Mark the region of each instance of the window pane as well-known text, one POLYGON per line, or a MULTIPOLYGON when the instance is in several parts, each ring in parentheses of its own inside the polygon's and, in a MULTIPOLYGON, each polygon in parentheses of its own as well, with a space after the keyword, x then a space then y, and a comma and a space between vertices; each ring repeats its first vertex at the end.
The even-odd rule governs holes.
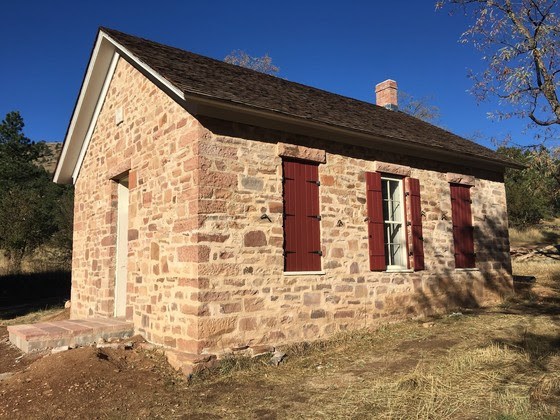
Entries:
POLYGON ((386 180, 382 180, 382 187, 383 207, 383 217, 386 222, 389 218, 389 215, 390 211, 389 211, 388 190, 388 182, 390 182, 386 180))
POLYGON ((406 267, 406 264, 404 258, 404 248, 403 246, 399 244, 400 245, 395 245, 395 256, 393 262, 394 265, 398 265, 402 267, 406 267))
POLYGON ((391 203, 392 201, 391 212, 391 220, 401 222, 401 197, 399 185, 400 183, 397 181, 390 181, 391 203))
POLYGON ((395 201, 399 200, 398 194, 399 186, 399 182, 397 181, 389 181, 390 184, 389 189, 390 195, 390 199, 395 201))
POLYGON ((401 224, 396 224, 392 223, 387 225, 388 227, 388 242, 391 243, 401 243, 400 239, 402 236, 401 230, 402 226, 401 224))
POLYGON ((390 229, 391 225, 387 224, 385 224, 385 254, 386 264, 388 265, 392 265, 392 261, 390 249, 390 239, 389 239, 391 235, 390 229))
POLYGON ((391 263, 390 265, 400 266, 404 266, 402 256, 402 249, 401 245, 395 244, 390 244, 389 247, 390 259, 391 263))
POLYGON ((389 220, 397 222, 401 222, 401 203, 396 201, 391 201, 391 209, 390 218, 389 220))
POLYGON ((405 240, 405 236, 403 220, 403 208, 402 181, 394 179, 382 179, 383 209, 385 225, 385 240, 386 260, 387 266, 400 267, 406 267, 405 240))

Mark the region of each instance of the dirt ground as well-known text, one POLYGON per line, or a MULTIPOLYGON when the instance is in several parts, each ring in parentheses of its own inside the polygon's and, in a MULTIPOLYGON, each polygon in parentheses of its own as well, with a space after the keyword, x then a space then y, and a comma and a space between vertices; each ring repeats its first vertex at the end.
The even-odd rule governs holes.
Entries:
MULTIPOLYGON (((137 344, 131 349, 98 349, 94 347, 76 349, 53 355, 23 356, 7 342, 6 328, 0 324, 0 374, 11 372, 11 376, 0 380, 0 417, 13 419, 48 418, 172 418, 192 419, 377 418, 559 418, 560 401, 560 263, 548 261, 544 264, 533 262, 515 268, 519 274, 538 273, 537 283, 520 283, 517 295, 500 306, 473 311, 464 310, 451 316, 386 326, 374 331, 358 331, 340 335, 328 341, 289 347, 286 362, 277 367, 267 365, 265 360, 227 359, 218 370, 188 382, 173 371, 159 352, 142 348, 137 344)), ((8 321, 14 323, 47 318, 54 319, 67 317, 64 311, 52 311, 8 321)))

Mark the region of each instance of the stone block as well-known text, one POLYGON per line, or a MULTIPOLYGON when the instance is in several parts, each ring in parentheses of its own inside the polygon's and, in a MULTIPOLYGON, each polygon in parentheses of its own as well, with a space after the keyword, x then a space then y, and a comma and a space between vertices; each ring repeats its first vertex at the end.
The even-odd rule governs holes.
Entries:
POLYGON ((275 347, 268 345, 257 345, 255 346, 251 346, 250 348, 252 357, 257 357, 271 353, 275 351, 275 347))
POLYGON ((263 179, 257 177, 243 176, 241 178, 241 184, 242 188, 249 190, 256 191, 262 191, 263 189, 264 183, 263 179))
POLYGON ((242 331, 252 331, 257 329, 257 319, 254 317, 250 317, 248 318, 241 318, 239 321, 239 330, 242 331))
POLYGON ((367 286, 363 285, 356 285, 355 288, 355 297, 358 298, 366 297, 368 294, 368 290, 367 286))
POLYGON ((150 246, 150 259, 158 261, 159 259, 160 254, 159 249, 159 244, 154 242, 152 242, 150 246))
POLYGON ((249 247, 260 247, 265 246, 267 245, 266 236, 264 232, 262 231, 251 231, 244 234, 244 246, 249 247))
POLYGON ((283 203, 281 202, 274 202, 274 201, 268 203, 269 212, 272 213, 279 213, 279 214, 283 213, 283 203))
POLYGON ((278 143, 277 148, 277 152, 278 156, 284 157, 288 157, 311 161, 321 163, 326 163, 326 153, 324 150, 316 149, 308 147, 295 145, 291 144, 282 143, 278 143))
POLYGON ((321 302, 321 295, 322 294, 318 293, 307 292, 303 294, 303 301, 304 305, 308 306, 312 306, 319 305, 321 302))
POLYGON ((244 299, 244 310, 247 312, 252 312, 262 310, 265 308, 264 301, 264 299, 259 297, 250 297, 244 299))
POLYGON ((178 258, 180 262, 202 262, 209 261, 210 248, 206 246, 202 245, 190 245, 186 246, 178 247, 178 258))
MULTIPOLYGON (((464 185, 475 186, 476 180, 475 176, 470 175, 466 175, 448 172, 447 174, 446 172, 446 181, 450 183, 462 184, 464 185)), ((500 194, 501 196, 501 191, 500 194)))
POLYGON ((228 303, 224 303, 220 304, 220 308, 221 312, 225 314, 236 313, 241 312, 241 303, 239 302, 232 302, 228 303))
POLYGON ((312 310, 310 317, 312 319, 314 319, 325 318, 326 314, 325 310, 323 309, 314 309, 316 310, 312 310))
POLYGON ((397 175, 405 177, 411 176, 411 168, 408 166, 378 161, 374 161, 374 171, 378 172, 387 173, 393 175, 397 175))
POLYGON ((339 310, 334 313, 334 317, 335 319, 344 318, 353 318, 355 314, 356 313, 352 310, 339 310))
POLYGON ((236 317, 225 317, 221 318, 202 318, 198 320, 198 329, 200 338, 214 338, 234 331, 236 327, 237 319, 236 317))

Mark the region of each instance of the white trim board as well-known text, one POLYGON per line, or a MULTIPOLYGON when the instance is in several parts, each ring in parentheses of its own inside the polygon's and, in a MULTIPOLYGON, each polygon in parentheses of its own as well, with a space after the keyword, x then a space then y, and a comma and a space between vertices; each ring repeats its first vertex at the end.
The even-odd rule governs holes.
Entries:
POLYGON ((107 34, 100 30, 94 48, 71 120, 60 157, 53 178, 54 182, 61 183, 75 183, 82 164, 111 80, 114 74, 118 56, 129 60, 158 85, 184 104, 185 100, 184 93, 176 87, 107 34))
POLYGON ((97 61, 97 58, 101 49, 102 37, 98 37, 96 41, 88 67, 83 81, 75 108, 71 118, 71 120, 61 153, 53 178, 54 182, 60 182, 62 169, 66 160, 70 158, 69 153, 70 155, 71 143, 70 138, 72 138, 76 128, 78 117, 84 104, 84 99, 91 82, 94 71, 94 65, 97 61))
POLYGON ((115 51, 112 59, 99 97, 91 120, 84 141, 81 146, 79 156, 72 175, 72 181, 75 185, 78 176, 87 150, 97 122, 100 113, 108 91, 108 89, 115 71, 118 62, 119 56, 118 52, 115 51))

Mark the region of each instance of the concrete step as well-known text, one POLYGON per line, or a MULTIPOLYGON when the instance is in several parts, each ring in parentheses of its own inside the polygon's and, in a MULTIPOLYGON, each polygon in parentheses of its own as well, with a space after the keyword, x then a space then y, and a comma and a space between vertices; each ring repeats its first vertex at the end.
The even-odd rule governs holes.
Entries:
POLYGON ((8 326, 9 338, 13 344, 26 353, 64 346, 74 347, 75 346, 86 346, 102 339, 107 340, 111 338, 124 338, 131 337, 134 333, 134 327, 132 323, 116 318, 93 318, 82 320, 67 320, 8 326))

